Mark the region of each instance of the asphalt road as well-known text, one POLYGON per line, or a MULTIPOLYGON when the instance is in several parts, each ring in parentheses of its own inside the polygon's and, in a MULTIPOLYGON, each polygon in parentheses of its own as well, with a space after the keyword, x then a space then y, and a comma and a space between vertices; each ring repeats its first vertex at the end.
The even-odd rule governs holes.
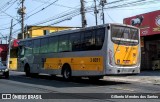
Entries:
MULTIPOLYGON (((85 93, 134 93, 160 93, 160 85, 156 85, 151 83, 149 84, 134 82, 124 82, 108 80, 105 77, 105 80, 93 81, 91 81, 87 79, 74 79, 70 81, 66 82, 60 77, 55 77, 47 75, 41 75, 29 77, 25 77, 25 74, 22 72, 17 72, 11 71, 10 74, 10 78, 8 79, 0 78, 0 93, 35 93, 39 94, 44 93, 49 93, 52 95, 56 95, 54 100, 54 101, 61 102, 83 102, 81 101, 90 102, 128 102, 126 101, 132 102, 136 102, 134 101, 141 102, 151 102, 149 101, 155 102, 159 102, 160 100, 158 99, 92 99, 95 97, 99 97, 97 95, 102 95, 100 94, 96 94, 94 95, 96 96, 91 96, 85 93), (70 94, 60 94, 62 93, 74 93, 70 94), (56 99, 56 98, 60 98, 58 97, 62 97, 62 99, 56 99), (67 98, 68 99, 63 99, 63 98, 67 98), (77 93, 79 94, 74 94, 75 93, 77 93)), ((53 100, 49 99, 44 99, 42 100, 32 100, 32 102, 50 101, 53 102, 53 100)), ((22 100, 13 100, 9 100, 12 101, 18 102, 16 101, 22 102, 22 100)), ((0 101, 4 101, 8 102, 8 100, 0 100, 0 101)), ((30 100, 23 100, 24 101, 28 102, 30 100)))

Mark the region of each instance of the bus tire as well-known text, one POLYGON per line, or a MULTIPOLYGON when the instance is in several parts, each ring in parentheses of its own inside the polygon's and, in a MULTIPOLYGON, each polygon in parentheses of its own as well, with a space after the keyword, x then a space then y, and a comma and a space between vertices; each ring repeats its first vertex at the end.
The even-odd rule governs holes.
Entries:
POLYGON ((89 78, 89 80, 95 81, 103 78, 103 76, 91 76, 87 78, 89 78))
POLYGON ((70 80, 71 78, 71 69, 69 65, 67 64, 63 66, 62 69, 62 75, 64 80, 70 80))
POLYGON ((29 65, 26 65, 25 68, 25 73, 27 77, 30 77, 31 73, 30 74, 30 69, 29 65))

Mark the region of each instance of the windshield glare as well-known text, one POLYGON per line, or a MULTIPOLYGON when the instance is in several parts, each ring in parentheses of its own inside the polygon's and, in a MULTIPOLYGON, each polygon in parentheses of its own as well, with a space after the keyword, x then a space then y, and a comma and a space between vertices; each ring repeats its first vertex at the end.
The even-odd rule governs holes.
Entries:
POLYGON ((137 45, 139 41, 138 29, 126 27, 116 26, 112 26, 112 30, 111 33, 112 31, 111 36, 112 34, 111 38, 112 36, 112 41, 117 44, 127 45, 125 44, 130 45, 137 45))

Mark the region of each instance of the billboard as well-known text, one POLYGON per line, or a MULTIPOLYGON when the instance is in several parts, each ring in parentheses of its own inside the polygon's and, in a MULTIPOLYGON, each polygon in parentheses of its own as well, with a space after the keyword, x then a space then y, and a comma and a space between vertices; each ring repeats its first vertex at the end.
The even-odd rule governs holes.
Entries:
POLYGON ((160 10, 156 11, 147 13, 134 16, 133 17, 125 18, 123 21, 124 24, 132 25, 137 27, 141 29, 140 30, 141 36, 146 36, 151 35, 160 34, 160 10))

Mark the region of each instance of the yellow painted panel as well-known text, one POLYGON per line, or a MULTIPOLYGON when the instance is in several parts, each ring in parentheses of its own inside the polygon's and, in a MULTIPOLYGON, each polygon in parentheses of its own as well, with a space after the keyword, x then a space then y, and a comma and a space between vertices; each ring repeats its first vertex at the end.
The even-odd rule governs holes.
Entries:
POLYGON ((115 63, 118 65, 133 65, 137 64, 138 56, 139 55, 138 52, 138 46, 129 46, 119 45, 119 46, 116 44, 114 44, 114 51, 115 57, 114 55, 115 63))
POLYGON ((9 66, 10 70, 17 70, 17 58, 10 58, 10 65, 9 66))
POLYGON ((57 32, 57 30, 50 30, 50 33, 55 32, 57 32))
POLYGON ((99 57, 100 56, 96 57, 81 57, 65 58, 46 58, 46 62, 44 64, 44 68, 47 69, 58 69, 62 68, 62 65, 66 63, 67 63, 71 66, 72 70, 88 70, 92 71, 90 70, 95 71, 103 71, 103 57, 99 57))
POLYGON ((43 30, 33 30, 32 33, 31 37, 43 36, 43 30))
POLYGON ((34 38, 34 37, 43 36, 44 34, 43 35, 43 30, 49 30, 50 34, 52 32, 57 32, 58 31, 70 29, 72 27, 57 27, 45 26, 47 27, 43 26, 34 26, 28 30, 29 32, 29 37, 34 38))

